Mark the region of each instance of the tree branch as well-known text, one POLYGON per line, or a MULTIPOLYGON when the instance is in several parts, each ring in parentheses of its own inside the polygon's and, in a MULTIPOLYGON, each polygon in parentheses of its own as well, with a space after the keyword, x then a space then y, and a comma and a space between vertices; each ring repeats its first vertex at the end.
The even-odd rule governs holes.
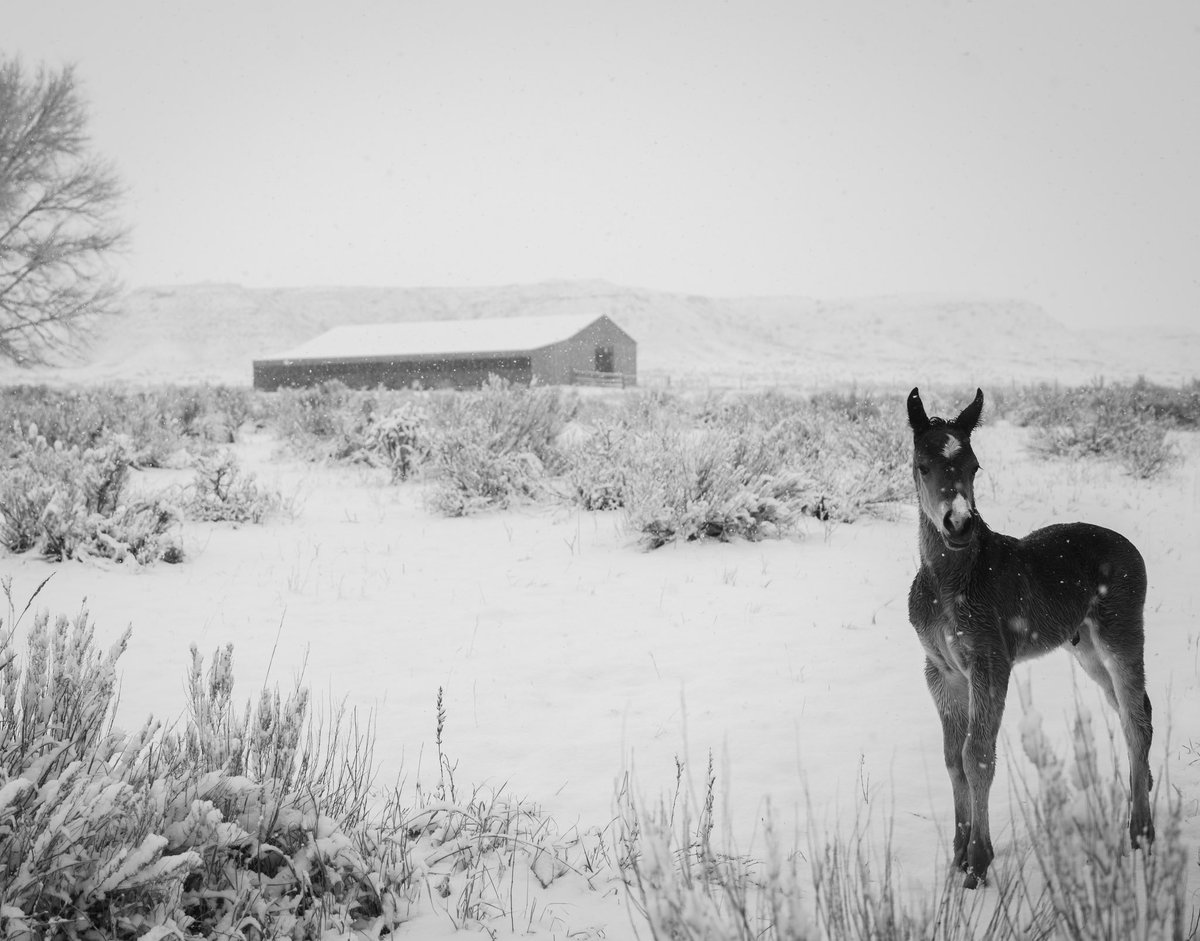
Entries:
POLYGON ((86 109, 70 66, 57 72, 40 69, 34 77, 27 77, 19 61, 0 58, 0 357, 23 363, 45 362, 51 354, 75 348, 97 318, 114 311, 117 286, 108 266, 109 256, 123 246, 128 232, 116 220, 116 209, 124 193, 110 165, 90 156, 86 109))

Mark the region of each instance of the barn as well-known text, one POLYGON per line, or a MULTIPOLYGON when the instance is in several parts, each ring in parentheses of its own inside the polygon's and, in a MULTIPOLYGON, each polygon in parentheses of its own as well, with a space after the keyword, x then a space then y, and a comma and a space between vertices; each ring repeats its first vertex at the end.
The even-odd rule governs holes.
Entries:
POLYGON ((636 383, 636 342, 606 315, 558 315, 370 324, 336 327, 290 350, 253 362, 253 382, 256 389, 296 388, 336 380, 354 388, 469 388, 481 386, 491 374, 518 384, 597 384, 622 386, 636 383))

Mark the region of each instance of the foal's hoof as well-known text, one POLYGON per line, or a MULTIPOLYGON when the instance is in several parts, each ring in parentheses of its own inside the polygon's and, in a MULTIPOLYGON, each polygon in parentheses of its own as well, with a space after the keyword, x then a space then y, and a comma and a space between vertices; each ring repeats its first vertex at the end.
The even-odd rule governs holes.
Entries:
POLYGON ((994 852, 990 840, 971 840, 960 856, 956 853, 956 862, 960 870, 965 873, 964 888, 973 890, 982 884, 986 885, 986 875, 994 858, 994 852))
POLYGON ((1131 826, 1130 833, 1130 838, 1131 848, 1135 850, 1140 848, 1146 851, 1150 850, 1155 840, 1155 830, 1152 822, 1149 822, 1139 829, 1131 826))

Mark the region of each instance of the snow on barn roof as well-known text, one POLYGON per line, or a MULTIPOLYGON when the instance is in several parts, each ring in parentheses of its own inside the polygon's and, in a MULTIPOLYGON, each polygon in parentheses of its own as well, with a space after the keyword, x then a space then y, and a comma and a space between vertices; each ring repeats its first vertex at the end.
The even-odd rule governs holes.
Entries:
POLYGON ((385 323, 336 327, 296 347, 271 357, 276 360, 304 360, 377 359, 395 357, 415 357, 512 354, 527 352, 569 339, 601 317, 594 314, 580 315, 532 316, 455 320, 385 323))

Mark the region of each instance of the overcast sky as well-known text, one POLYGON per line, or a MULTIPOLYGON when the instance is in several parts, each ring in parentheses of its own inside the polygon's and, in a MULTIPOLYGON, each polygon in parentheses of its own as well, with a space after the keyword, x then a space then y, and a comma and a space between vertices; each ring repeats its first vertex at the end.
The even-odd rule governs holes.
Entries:
POLYGON ((613 2, 310 2, 121 0, 115 3, 4 0, 0 49, 28 65, 75 63, 91 107, 95 143, 116 164, 130 191, 126 212, 135 236, 122 272, 131 286, 228 280, 250 286, 359 285, 482 285, 581 277, 704 295, 798 294, 825 297, 918 292, 965 292, 1030 299, 1066 323, 1200 322, 1200 6, 1192 0, 1119 3, 1100 0, 826 3, 613 2))

